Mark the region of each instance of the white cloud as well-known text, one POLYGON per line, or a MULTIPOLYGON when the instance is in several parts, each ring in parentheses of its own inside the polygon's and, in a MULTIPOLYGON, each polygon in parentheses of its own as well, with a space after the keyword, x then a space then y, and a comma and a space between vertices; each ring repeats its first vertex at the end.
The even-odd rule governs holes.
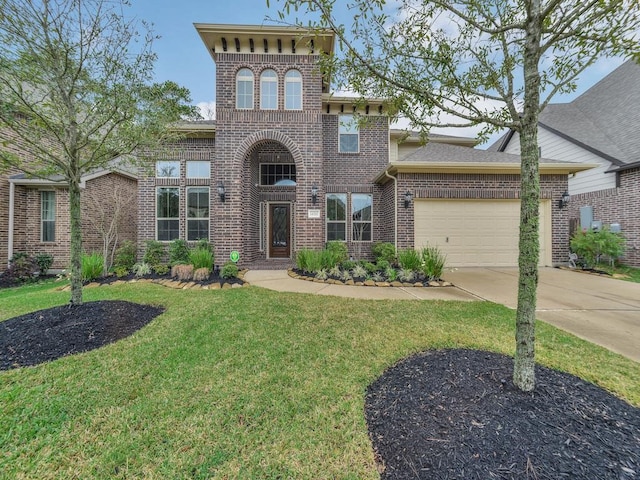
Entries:
POLYGON ((204 120, 215 120, 216 105, 216 101, 211 101, 207 102, 200 102, 195 105, 200 111, 200 113, 204 120))

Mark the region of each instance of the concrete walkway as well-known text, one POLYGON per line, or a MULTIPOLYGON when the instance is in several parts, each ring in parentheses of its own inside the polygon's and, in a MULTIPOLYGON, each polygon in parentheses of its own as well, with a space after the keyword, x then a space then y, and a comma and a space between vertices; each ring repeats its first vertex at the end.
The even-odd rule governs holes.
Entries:
POLYGON ((249 270, 243 278, 252 285, 258 286, 277 291, 307 293, 323 295, 330 295, 349 298, 372 299, 426 300, 457 300, 468 301, 479 300, 476 296, 454 287, 425 288, 407 287, 375 287, 338 285, 319 283, 291 278, 285 270, 249 270))
MULTIPOLYGON (((634 360, 640 363, 640 284, 552 268, 541 269, 538 288, 537 318, 634 360)), ((518 268, 466 268, 446 272, 443 277, 456 287, 426 288, 344 286, 313 282, 290 278, 285 270, 252 270, 246 273, 245 279, 253 285, 284 292, 297 292, 353 298, 370 299, 491 301, 515 309, 517 305, 518 268)))

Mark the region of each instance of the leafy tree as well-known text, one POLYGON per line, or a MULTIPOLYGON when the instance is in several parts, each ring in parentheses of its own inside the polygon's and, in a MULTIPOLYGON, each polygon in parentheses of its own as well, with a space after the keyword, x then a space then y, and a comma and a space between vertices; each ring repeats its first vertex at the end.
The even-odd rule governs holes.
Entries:
POLYGON ((82 304, 82 233, 80 199, 80 182, 82 175, 100 168, 110 168, 115 157, 124 158, 135 151, 139 155, 172 138, 167 126, 185 116, 195 116, 195 109, 189 106, 189 91, 172 82, 152 83, 155 55, 151 49, 154 37, 145 23, 123 17, 126 0, 0 0, 0 132, 4 132, 0 148, 0 163, 3 168, 14 167, 38 178, 63 178, 69 192, 70 213, 71 305, 82 304))
POLYGON ((517 387, 528 392, 535 387, 534 363, 535 317, 539 251, 538 234, 539 182, 537 128, 539 114, 555 95, 574 91, 579 75, 601 57, 614 56, 640 57, 638 34, 640 27, 639 4, 631 0, 451 0, 352 0, 348 8, 353 21, 345 27, 335 19, 336 0, 282 0, 281 19, 291 12, 301 10, 316 20, 300 26, 334 30, 339 40, 343 54, 321 58, 321 68, 333 76, 338 88, 348 88, 365 97, 389 98, 389 112, 401 114, 426 133, 431 126, 464 127, 482 125, 481 138, 505 127, 519 133, 521 152, 521 217, 519 247, 519 286, 516 325, 516 347, 513 379, 517 387))

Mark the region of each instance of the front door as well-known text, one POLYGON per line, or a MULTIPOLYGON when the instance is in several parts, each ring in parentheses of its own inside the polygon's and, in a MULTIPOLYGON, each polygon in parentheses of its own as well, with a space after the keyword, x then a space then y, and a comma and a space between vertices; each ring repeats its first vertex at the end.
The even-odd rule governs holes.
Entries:
POLYGON ((269 204, 269 258, 290 258, 290 204, 269 204))

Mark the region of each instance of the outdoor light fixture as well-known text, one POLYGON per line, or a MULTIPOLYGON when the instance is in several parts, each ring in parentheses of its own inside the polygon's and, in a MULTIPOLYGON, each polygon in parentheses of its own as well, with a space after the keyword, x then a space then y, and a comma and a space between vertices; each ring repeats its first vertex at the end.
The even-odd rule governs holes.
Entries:
POLYGON ((404 196, 404 207, 407 208, 408 208, 411 202, 413 197, 411 193, 412 192, 407 191, 404 196))
POLYGON ((217 187, 218 194, 221 202, 224 203, 225 201, 225 195, 226 193, 224 185, 222 182, 220 182, 217 187))
POLYGON ((312 204, 316 205, 318 193, 318 189, 317 185, 314 184, 311 188, 311 192, 312 204))
POLYGON ((568 205, 570 201, 570 196, 567 190, 562 195, 562 196, 559 200, 558 205, 559 209, 563 209, 568 206, 568 205))

